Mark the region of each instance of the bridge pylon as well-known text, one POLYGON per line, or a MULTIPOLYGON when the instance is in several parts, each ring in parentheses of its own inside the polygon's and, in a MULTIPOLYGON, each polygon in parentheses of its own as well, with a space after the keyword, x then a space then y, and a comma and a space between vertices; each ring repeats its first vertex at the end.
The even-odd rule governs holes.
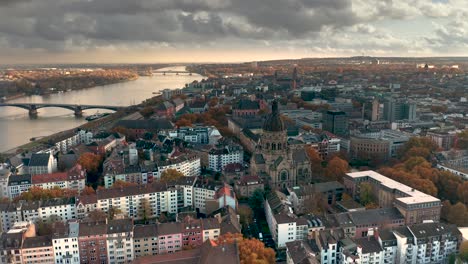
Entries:
POLYGON ((78 117, 82 117, 83 115, 83 111, 81 106, 77 106, 74 110, 74 115, 78 117))
POLYGON ((32 117, 37 117, 38 113, 37 108, 35 105, 31 105, 29 109, 29 116, 32 117))

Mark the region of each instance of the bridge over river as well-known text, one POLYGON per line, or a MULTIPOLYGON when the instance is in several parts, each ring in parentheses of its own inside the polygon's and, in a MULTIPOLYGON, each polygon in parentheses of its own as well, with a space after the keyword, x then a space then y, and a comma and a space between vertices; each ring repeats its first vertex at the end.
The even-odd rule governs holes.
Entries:
POLYGON ((90 109, 103 109, 116 111, 125 107, 121 106, 97 105, 92 105, 70 104, 66 104, 44 103, 0 103, 0 107, 4 107, 7 106, 12 107, 16 107, 28 110, 30 116, 37 116, 38 112, 36 111, 41 108, 53 107, 58 108, 62 108, 67 109, 73 111, 76 116, 82 116, 82 111, 90 109))

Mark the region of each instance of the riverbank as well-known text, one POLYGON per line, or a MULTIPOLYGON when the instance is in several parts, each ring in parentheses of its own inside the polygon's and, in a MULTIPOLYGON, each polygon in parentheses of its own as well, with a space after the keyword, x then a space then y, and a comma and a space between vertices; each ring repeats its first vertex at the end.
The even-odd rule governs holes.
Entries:
POLYGON ((130 114, 137 111, 137 108, 134 106, 129 106, 129 107, 99 119, 88 122, 76 127, 55 133, 30 142, 19 146, 1 153, 0 154, 7 157, 15 155, 22 152, 36 152, 43 149, 53 146, 57 142, 66 138, 71 137, 76 134, 76 131, 80 129, 85 130, 97 131, 98 130, 105 130, 111 128, 115 122, 117 122, 121 118, 130 114))
MULTIPOLYGON (((23 98, 10 101, 9 103, 50 104, 70 104, 122 106, 137 105, 146 100, 158 94, 165 89, 176 89, 181 88, 195 80, 199 81, 206 77, 195 74, 193 76, 183 75, 158 75, 154 75, 151 77, 141 76, 136 80, 123 82, 62 93, 56 93, 45 96, 28 96, 23 98)), ((15 107, 0 107, 0 152, 12 152, 20 146, 27 145, 31 144, 30 139, 35 137, 39 142, 45 136, 53 135, 61 131, 73 129, 88 124, 84 117, 97 113, 113 113, 113 111, 97 109, 84 110, 83 117, 76 117, 72 110, 61 108, 40 108, 37 117, 32 119, 28 116, 28 111, 24 109, 15 107)), ((180 71, 185 70, 185 66, 162 68, 166 70, 180 71)))
POLYGON ((4 99, 0 98, 0 102, 4 103, 18 99, 25 98, 29 96, 35 95, 40 96, 46 96, 56 94, 82 90, 93 88, 97 86, 104 86, 114 84, 123 83, 137 80, 141 76, 139 75, 123 80, 120 80, 110 81, 104 84, 88 86, 78 87, 66 90, 50 90, 46 92, 38 94, 29 94, 23 93, 10 96, 4 99))

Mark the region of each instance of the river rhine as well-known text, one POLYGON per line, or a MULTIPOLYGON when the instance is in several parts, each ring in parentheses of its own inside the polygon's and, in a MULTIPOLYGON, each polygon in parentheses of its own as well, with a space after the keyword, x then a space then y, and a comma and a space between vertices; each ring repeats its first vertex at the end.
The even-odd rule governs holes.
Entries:
MULTIPOLYGON (((170 74, 166 75, 156 75, 149 77, 141 76, 137 80, 101 86, 57 94, 53 94, 45 96, 30 96, 8 101, 8 103, 48 103, 104 105, 126 106, 139 103, 148 98, 154 96, 152 92, 157 92, 167 88, 175 89, 184 87, 185 84, 197 80, 201 80, 203 76, 195 74, 191 76, 187 75, 181 75, 170 74)), ((87 122, 84 117, 96 113, 96 111, 103 112, 110 112, 105 110, 96 110, 96 109, 84 111, 84 116, 80 118, 75 117, 73 112, 69 110, 60 108, 43 108, 38 110, 38 115, 37 119, 31 119, 26 110, 14 107, 0 107, 0 152, 5 151, 26 143, 33 137, 46 136, 57 132, 75 127, 87 122)), ((164 68, 164 70, 184 70, 186 67, 176 67, 164 68)))

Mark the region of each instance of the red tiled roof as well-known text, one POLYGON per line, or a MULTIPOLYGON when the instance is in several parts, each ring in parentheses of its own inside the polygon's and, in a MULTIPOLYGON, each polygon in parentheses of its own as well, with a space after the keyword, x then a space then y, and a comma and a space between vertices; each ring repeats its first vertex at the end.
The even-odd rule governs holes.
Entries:
POLYGON ((92 194, 88 195, 83 195, 79 196, 77 200, 77 204, 81 203, 85 205, 88 204, 92 204, 97 203, 97 195, 95 194, 92 194))
POLYGON ((215 199, 216 199, 223 196, 229 196, 234 198, 235 197, 233 192, 230 186, 225 184, 222 188, 218 189, 215 195, 215 199))
POLYGON ((32 183, 35 184, 39 184, 51 182, 67 181, 68 180, 68 176, 66 172, 56 172, 58 173, 45 174, 41 174, 33 175, 32 178, 32 183))

